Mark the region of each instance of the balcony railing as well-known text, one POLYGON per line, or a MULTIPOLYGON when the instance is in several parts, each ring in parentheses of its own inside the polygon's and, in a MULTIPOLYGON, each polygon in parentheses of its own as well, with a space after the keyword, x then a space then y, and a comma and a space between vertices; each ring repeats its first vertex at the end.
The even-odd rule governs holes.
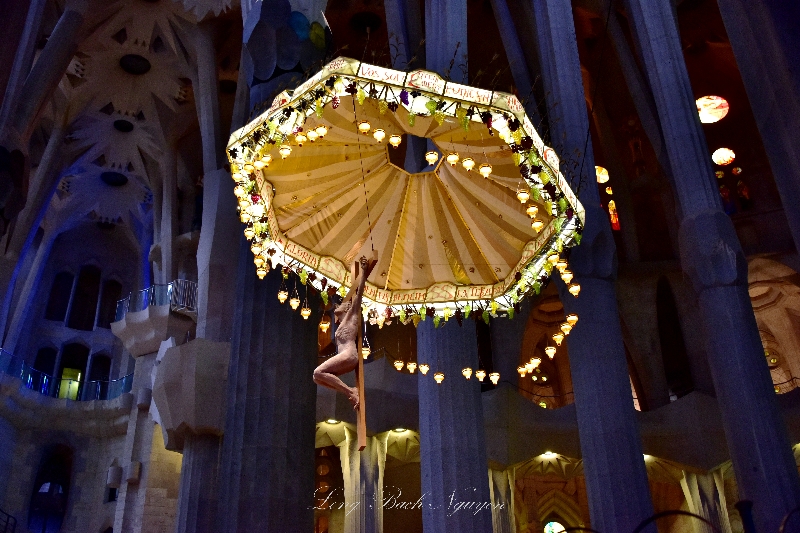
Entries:
POLYGON ((83 381, 68 379, 67 378, 59 380, 50 375, 35 369, 19 358, 15 357, 7 351, 0 349, 0 372, 20 379, 26 388, 47 396, 70 399, 78 401, 101 400, 109 400, 114 399, 131 390, 133 373, 115 380, 95 380, 83 381))
POLYGON ((166 285, 159 284, 150 286, 137 292, 131 293, 128 297, 117 302, 115 321, 121 321, 128 312, 136 312, 145 310, 149 306, 157 306, 170 305, 170 310, 195 318, 197 311, 197 283, 186 280, 176 280, 166 285))

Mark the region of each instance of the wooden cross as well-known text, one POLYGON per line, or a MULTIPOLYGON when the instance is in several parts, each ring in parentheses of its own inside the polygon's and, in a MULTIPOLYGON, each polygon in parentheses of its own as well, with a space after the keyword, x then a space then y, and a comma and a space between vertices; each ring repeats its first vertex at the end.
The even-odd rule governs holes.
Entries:
MULTIPOLYGON (((357 427, 358 447, 359 451, 363 451, 367 444, 365 407, 366 407, 365 397, 363 357, 362 355, 363 341, 363 316, 359 307, 358 312, 358 334, 357 353, 358 361, 355 371, 356 385, 359 397, 359 405, 356 411, 357 419, 357 427)), ((355 285, 359 272, 359 261, 354 260, 351 266, 351 291, 356 289, 355 285)), ((377 251, 373 250, 373 254, 366 268, 367 272, 371 272, 378 260, 377 255, 377 251)))

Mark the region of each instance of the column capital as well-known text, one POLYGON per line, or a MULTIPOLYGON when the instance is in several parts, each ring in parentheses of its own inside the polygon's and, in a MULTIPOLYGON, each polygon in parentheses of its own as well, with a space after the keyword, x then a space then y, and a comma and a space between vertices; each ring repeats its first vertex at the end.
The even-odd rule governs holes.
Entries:
POLYGON ((724 213, 716 209, 709 209, 685 218, 680 229, 679 239, 682 268, 690 278, 696 290, 700 292, 708 288, 747 283, 747 263, 730 218, 724 213))

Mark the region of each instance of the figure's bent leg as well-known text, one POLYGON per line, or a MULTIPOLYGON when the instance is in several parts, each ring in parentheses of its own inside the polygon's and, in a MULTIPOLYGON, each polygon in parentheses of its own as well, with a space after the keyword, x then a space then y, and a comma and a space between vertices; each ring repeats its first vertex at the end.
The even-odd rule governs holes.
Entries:
POLYGON ((346 385, 338 376, 349 372, 355 369, 358 362, 355 346, 347 348, 335 356, 324 362, 315 369, 313 375, 314 382, 318 384, 332 389, 347 396, 353 406, 354 409, 358 407, 359 401, 357 388, 346 385))

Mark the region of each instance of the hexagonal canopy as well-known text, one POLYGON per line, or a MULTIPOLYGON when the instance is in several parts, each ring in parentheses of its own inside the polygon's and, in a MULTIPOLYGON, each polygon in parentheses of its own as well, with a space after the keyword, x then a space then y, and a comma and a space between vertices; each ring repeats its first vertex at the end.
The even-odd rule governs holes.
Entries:
POLYGON ((552 269, 546 257, 576 243, 585 213, 560 172, 557 154, 543 143, 515 96, 451 83, 428 71, 401 72, 339 57, 295 90, 277 95, 270 109, 231 136, 228 151, 242 216, 257 239, 263 239, 261 255, 273 264, 298 265, 315 274, 309 277, 318 288, 350 286, 349 263, 375 249, 380 260, 369 279, 364 296, 365 303, 380 310, 428 306, 446 315, 459 306, 508 308, 528 291, 535 290, 552 269), (417 174, 403 170, 403 155, 411 136, 428 138, 426 150, 436 151, 436 162, 417 174), (487 178, 478 171, 483 164, 492 166, 487 178), (526 203, 517 198, 521 189, 531 195, 526 203), (401 136, 399 148, 389 145, 393 135, 401 136), (475 163, 471 171, 462 164, 468 157, 475 163), (451 165, 445 159, 455 153, 459 161, 451 165), (327 133, 313 139, 322 125, 327 133), (531 226, 534 220, 542 222, 538 231, 531 226))

